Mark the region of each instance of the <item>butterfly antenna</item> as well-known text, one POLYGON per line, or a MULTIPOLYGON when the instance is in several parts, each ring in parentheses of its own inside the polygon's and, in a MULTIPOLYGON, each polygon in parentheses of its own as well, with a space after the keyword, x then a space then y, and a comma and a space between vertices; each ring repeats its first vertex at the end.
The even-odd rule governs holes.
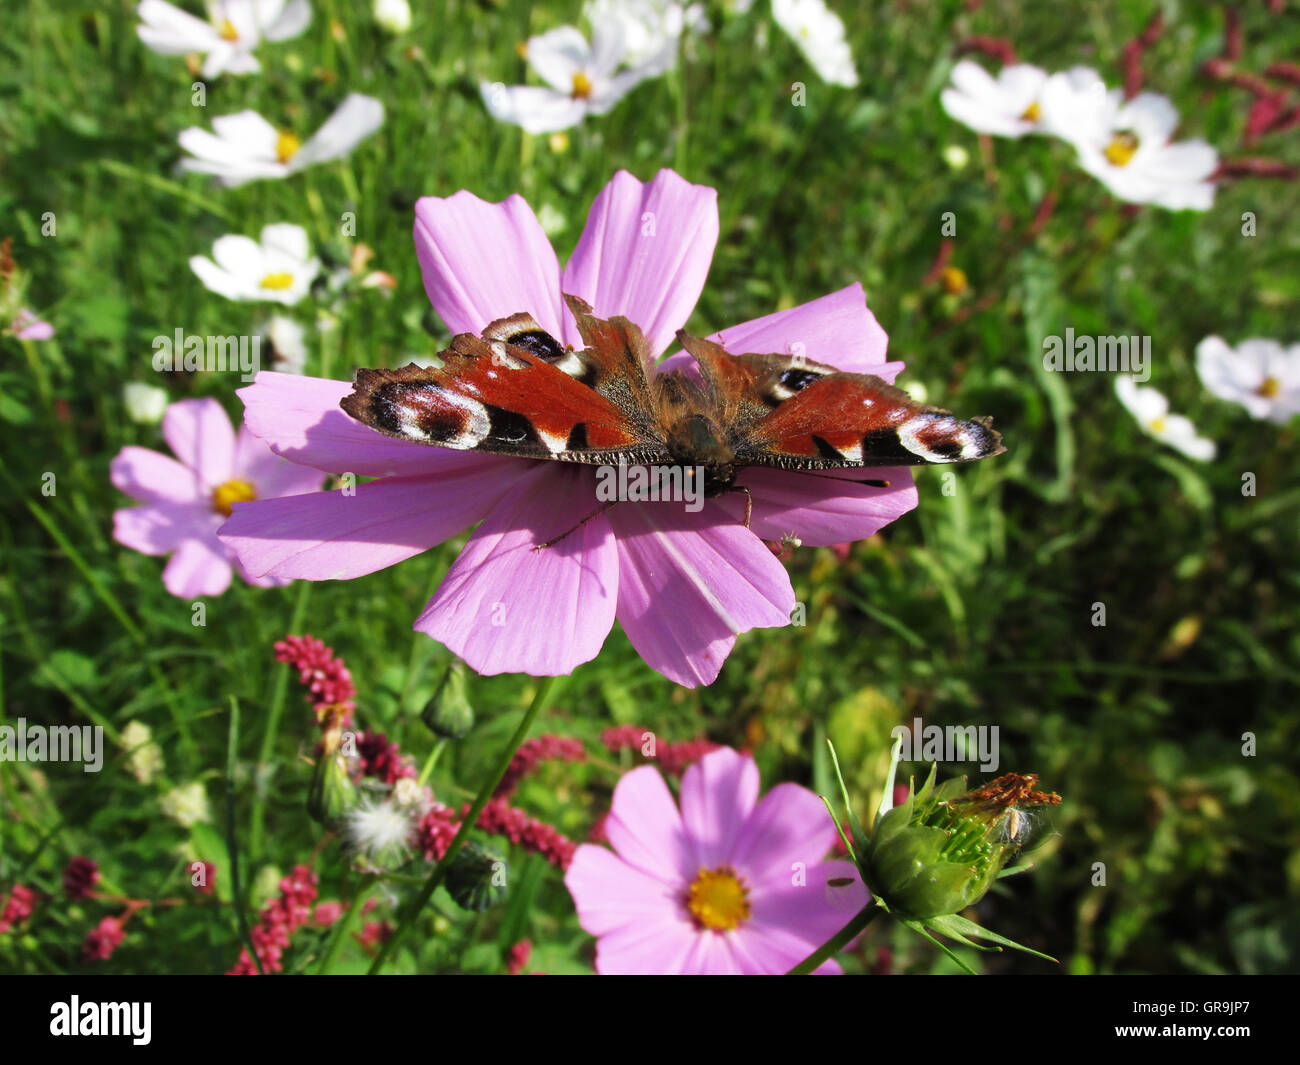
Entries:
POLYGON ((821 479, 841 481, 855 484, 881 488, 889 488, 891 482, 879 479, 867 479, 861 480, 853 478, 834 476, 835 475, 821 476, 821 479))
POLYGON ((607 511, 617 504, 620 500, 612 500, 604 503, 563 533, 544 542, 534 546, 533 550, 539 550, 550 547, 561 541, 595 518, 607 511))

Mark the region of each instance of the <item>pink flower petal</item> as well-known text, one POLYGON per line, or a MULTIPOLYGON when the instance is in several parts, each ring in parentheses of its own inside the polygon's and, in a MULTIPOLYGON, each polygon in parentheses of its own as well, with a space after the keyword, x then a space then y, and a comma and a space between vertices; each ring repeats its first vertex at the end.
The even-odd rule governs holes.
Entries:
POLYGON ((608 513, 618 541, 620 572, 617 616, 631 642, 648 665, 686 688, 713 682, 739 634, 756 627, 776 627, 788 624, 796 601, 786 570, 756 536, 741 525, 717 523, 721 512, 710 503, 694 515, 676 504, 618 505, 608 513))
POLYGON ((220 403, 211 398, 179 400, 168 407, 162 422, 163 437, 182 464, 197 472, 205 488, 210 490, 230 479, 232 474, 235 436, 229 419, 220 403))
POLYGON ((771 878, 779 885, 789 884, 795 862, 806 870, 820 863, 831 849, 837 834, 834 822, 820 798, 808 789, 793 783, 782 783, 771 789, 753 809, 738 834, 729 860, 750 884, 760 884, 771 878))
POLYGON ((592 511, 595 500, 591 470, 523 465, 529 476, 495 506, 472 537, 414 626, 447 646, 480 673, 524 672, 533 675, 562 675, 597 656, 613 624, 619 579, 618 556, 607 518, 598 515, 548 548, 536 550, 536 545, 563 534, 592 511))
POLYGON ((206 498, 195 472, 174 459, 152 450, 128 445, 111 461, 110 478, 115 487, 135 499, 146 502, 192 503, 206 498))
POLYGON ((52 339, 56 332, 50 323, 37 319, 30 311, 23 309, 19 313, 12 326, 18 339, 36 341, 52 339))
POLYGON ((799 354, 811 361, 825 363, 846 372, 876 374, 891 383, 905 364, 885 362, 888 337, 866 305, 864 290, 856 283, 838 291, 791 309, 778 312, 725 329, 709 338, 721 344, 732 354, 758 353, 799 354))
POLYGON ((126 547, 147 555, 159 555, 169 553, 185 540, 211 537, 217 523, 217 516, 207 508, 190 503, 159 502, 137 507, 121 509, 114 512, 114 539, 126 547))
POLYGON ((722 934, 710 931, 701 931, 696 934, 692 949, 677 972, 683 975, 747 975, 756 973, 743 964, 733 948, 733 934, 722 934))
POLYGON ((426 291, 434 308, 452 333, 479 333, 490 321, 519 312, 529 312, 548 332, 561 337, 560 271, 557 257, 530 206, 517 194, 498 204, 487 203, 466 190, 447 198, 425 197, 417 201, 414 237, 426 291))
POLYGON ((291 461, 330 473, 353 473, 359 476, 415 476, 472 467, 484 469, 500 459, 390 438, 353 419, 339 407, 339 401, 353 391, 350 383, 262 370, 251 385, 236 392, 245 403, 245 424, 277 453, 291 461))
POLYGON ((175 596, 187 599, 220 595, 229 587, 233 568, 213 536, 209 539, 193 539, 182 541, 164 569, 163 579, 166 589, 175 596))
MULTIPOLYGON (((782 930, 755 926, 752 922, 737 931, 732 938, 732 948, 741 964, 745 966, 747 972, 768 975, 785 974, 826 941, 814 943, 786 933, 782 930)), ((833 957, 814 970, 814 975, 842 975, 842 969, 833 957)))
POLYGON ((629 923, 668 922, 682 925, 684 931, 691 932, 692 926, 679 898, 681 888, 672 888, 661 880, 639 871, 605 848, 589 844, 578 846, 564 879, 565 884, 573 897, 581 925, 588 933, 599 937, 614 931, 629 923))
POLYGON ((759 773, 753 760, 728 747, 710 752, 686 770, 681 785, 681 818, 699 867, 709 869, 731 864, 734 851, 757 800, 760 786, 759 773))
MULTIPOLYGON (((661 170, 647 185, 625 171, 618 171, 594 201, 584 232, 564 272, 563 291, 586 299, 600 318, 624 315, 640 327, 654 356, 661 354, 689 317, 704 286, 719 233, 716 189, 691 184, 670 170, 661 170)), ((581 342, 566 315, 566 341, 581 342)))
MULTIPOLYGON (((751 489, 753 501, 751 529, 760 538, 778 541, 791 534, 809 546, 824 546, 866 539, 918 505, 918 494, 910 470, 904 467, 847 469, 826 475, 753 467, 744 470, 737 482, 751 489), (888 489, 856 484, 832 478, 879 479, 889 483, 888 489)), ((737 521, 743 521, 745 502, 743 495, 728 495, 717 500, 737 521)))
POLYGON ((743 930, 761 935, 788 950, 791 966, 801 960, 844 927, 866 904, 868 895, 855 866, 849 861, 824 861, 808 865, 800 883, 790 871, 784 879, 772 877, 761 885, 751 885, 750 897, 751 915, 743 930), (832 886, 829 881, 848 879, 850 884, 832 886))
POLYGON ((319 470, 291 462, 275 454, 263 440, 253 434, 245 422, 237 433, 234 467, 236 476, 252 483, 259 499, 275 498, 320 490, 324 476, 319 470))
POLYGON ((232 516, 220 529, 221 540, 233 550, 250 575, 317 580, 356 578, 405 560, 461 532, 476 521, 511 487, 511 480, 481 478, 474 471, 435 478, 389 478, 356 486, 355 495, 347 496, 336 490, 234 504, 232 516))
POLYGON ((610 813, 605 822, 606 835, 618 856, 632 867, 680 891, 684 891, 699 871, 693 848, 688 839, 673 797, 658 770, 650 766, 641 766, 623 775, 615 789, 610 813))
POLYGON ((684 972, 686 961, 700 934, 693 929, 666 919, 662 921, 632 922, 597 940, 596 969, 602 975, 674 975, 684 972))

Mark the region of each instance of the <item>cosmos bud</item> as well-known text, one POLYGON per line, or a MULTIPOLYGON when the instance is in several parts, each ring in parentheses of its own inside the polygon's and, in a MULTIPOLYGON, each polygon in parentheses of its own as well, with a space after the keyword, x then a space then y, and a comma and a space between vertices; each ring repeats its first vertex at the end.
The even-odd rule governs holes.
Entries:
POLYGON ((446 886, 454 901, 463 909, 481 912, 496 904, 506 894, 507 868, 504 858, 492 850, 471 840, 467 841, 453 860, 446 876, 446 886))
POLYGON ((1007 863, 1020 850, 1028 834, 1029 808, 1060 803, 1060 796, 1032 790, 1038 776, 1008 774, 979 789, 964 792, 965 778, 953 778, 936 787, 934 767, 926 783, 881 818, 863 858, 872 891, 901 917, 922 920, 941 915, 958 913, 981 899, 1007 863))
POLYGON ((346 760, 341 751, 341 729, 337 726, 326 731, 323 737, 323 748, 316 762, 308 798, 308 810, 311 817, 324 825, 332 823, 344 815, 356 802, 356 789, 349 774, 346 760))
POLYGON ((475 722, 475 714, 468 700, 467 679, 463 667, 457 664, 449 668, 440 685, 421 713, 421 720, 441 739, 460 740, 472 729, 475 722))
POLYGON ((1035 808, 1059 805, 1060 796, 1035 790, 1037 775, 1007 774, 982 787, 967 791, 963 777, 935 786, 936 765, 920 790, 914 785, 899 797, 894 783, 903 746, 900 738, 891 749, 891 762, 877 813, 868 831, 856 817, 833 747, 829 750, 851 832, 841 829, 841 838, 872 896, 865 908, 835 936, 791 971, 808 973, 863 929, 877 912, 884 912, 946 953, 961 968, 974 973, 969 964, 936 936, 985 952, 1012 948, 1051 961, 1057 960, 1000 935, 964 917, 961 912, 981 900, 996 879, 1028 871, 1027 863, 1006 867, 1027 843, 1035 808))

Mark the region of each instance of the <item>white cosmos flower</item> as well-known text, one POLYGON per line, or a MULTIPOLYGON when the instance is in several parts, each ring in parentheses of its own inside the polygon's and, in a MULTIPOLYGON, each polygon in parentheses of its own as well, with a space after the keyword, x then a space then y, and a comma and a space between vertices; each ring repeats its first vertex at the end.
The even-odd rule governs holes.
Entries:
POLYGON ((1300 411, 1300 344, 1285 348, 1275 340, 1257 338, 1244 340, 1234 349, 1218 336, 1209 336, 1199 344, 1196 351, 1198 373, 1205 387, 1219 398, 1240 404, 1256 419, 1266 419, 1278 424, 1284 424, 1300 411))
POLYGON ((139 382, 128 382, 123 386, 122 394, 128 417, 135 423, 148 425, 160 422, 169 403, 168 393, 164 389, 139 382))
POLYGON ((1192 422, 1184 416, 1170 414, 1168 400, 1162 393, 1152 387, 1140 387, 1132 377, 1125 375, 1116 378, 1115 386, 1118 397, 1146 433, 1193 459, 1209 462, 1216 454, 1215 442, 1199 436, 1192 422))
POLYGON ((228 235, 220 238, 213 244, 213 260, 197 255, 189 260, 189 265, 207 288, 232 300, 249 301, 269 301, 292 305, 306 295, 320 268, 319 259, 309 256, 308 238, 304 228, 291 224, 273 224, 262 228, 260 243, 246 236, 228 235))
POLYGON ((772 0, 773 15, 777 23, 793 40, 803 54, 826 82, 852 88, 858 84, 858 78, 842 20, 820 0, 772 0))
POLYGON ((213 0, 208 5, 210 21, 204 21, 162 0, 141 0, 137 10, 141 21, 136 31, 142 42, 153 51, 167 55, 195 52, 206 56, 201 75, 207 80, 224 73, 243 74, 259 72, 261 66, 252 53, 261 40, 281 41, 300 35, 311 21, 311 8, 307 0, 213 0))
POLYGON ((1107 91, 1098 74, 1083 67, 1051 77, 1041 93, 1045 125, 1076 148, 1080 167, 1100 180, 1117 197, 1131 203, 1150 203, 1169 209, 1207 209, 1212 205, 1216 187, 1209 177, 1218 169, 1219 161, 1216 150, 1201 138, 1175 143, 1170 140, 1180 118, 1170 100, 1159 94, 1144 92, 1125 102, 1121 89, 1107 91))
POLYGON ((642 81, 663 73, 675 60, 677 43, 675 38, 663 44, 659 53, 637 65, 628 65, 623 23, 620 19, 606 18, 594 23, 591 43, 573 26, 562 26, 530 39, 526 45, 528 64, 546 86, 506 86, 500 83, 481 83, 480 91, 488 112, 498 120, 515 124, 534 134, 553 132, 578 125, 588 114, 601 115, 610 112, 629 91, 642 81))
POLYGON ((667 63, 666 70, 676 63, 677 44, 686 29, 699 33, 707 32, 710 27, 701 3, 686 5, 668 0, 587 0, 583 10, 587 21, 592 27, 611 20, 620 21, 623 33, 625 62, 633 66, 658 60, 667 63))
POLYGON ((1027 64, 1006 65, 995 78, 976 62, 961 59, 954 68, 951 75, 952 85, 941 93, 941 105, 949 115, 976 132, 1016 139, 1030 133, 1043 132, 1041 93, 1049 78, 1046 70, 1027 64))
POLYGON ((377 24, 388 33, 395 34, 401 34, 409 30, 411 23, 411 12, 407 0, 374 0, 373 9, 373 16, 377 24))
POLYGON ((260 330, 271 355, 270 369, 280 372, 302 374, 307 354, 304 341, 305 331, 302 325, 287 316, 274 313, 262 325, 260 330))
POLYGON ((349 95, 315 134, 302 143, 291 133, 278 130, 256 112, 249 110, 213 119, 213 134, 199 127, 189 127, 179 134, 179 145, 190 154, 179 162, 180 170, 211 174, 225 187, 234 187, 259 178, 282 178, 314 164, 345 156, 383 124, 384 110, 380 101, 366 95, 354 93, 349 95))

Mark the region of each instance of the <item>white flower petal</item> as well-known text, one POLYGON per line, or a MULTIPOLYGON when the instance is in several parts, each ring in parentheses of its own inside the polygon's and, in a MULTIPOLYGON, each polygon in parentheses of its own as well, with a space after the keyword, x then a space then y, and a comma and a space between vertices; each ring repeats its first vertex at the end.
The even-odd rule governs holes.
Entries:
POLYGON ((384 110, 381 101, 363 94, 351 93, 334 113, 294 156, 289 164, 290 169, 295 171, 312 164, 339 158, 349 153, 363 140, 375 132, 384 122, 384 110))
POLYGON ((577 28, 565 25, 529 39, 527 46, 527 60, 534 72, 556 92, 568 95, 573 91, 574 74, 585 72, 592 66, 593 52, 586 39, 577 28))

